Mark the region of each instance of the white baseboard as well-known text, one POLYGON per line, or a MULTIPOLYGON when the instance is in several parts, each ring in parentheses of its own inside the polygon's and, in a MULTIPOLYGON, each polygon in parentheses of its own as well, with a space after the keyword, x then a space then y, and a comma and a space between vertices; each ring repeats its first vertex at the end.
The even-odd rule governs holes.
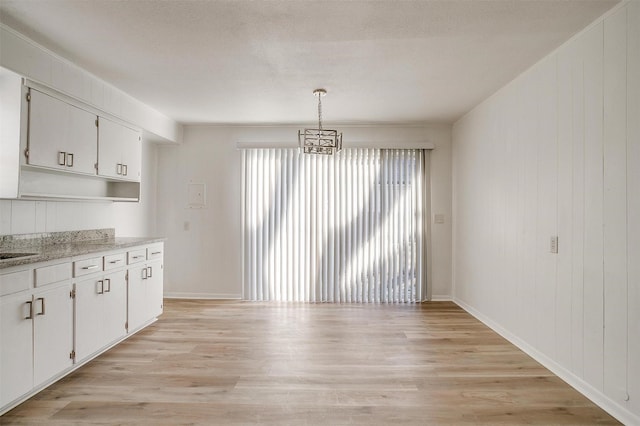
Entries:
POLYGON ((164 292, 164 298, 177 299, 200 299, 223 300, 240 300, 242 296, 237 294, 215 293, 199 293, 177 292, 164 292))
POLYGON ((602 392, 580 378, 565 368, 512 333, 503 328, 502 326, 459 299, 454 297, 453 301, 470 314, 526 353, 593 402, 625 425, 640 425, 640 417, 629 411, 626 407, 622 406, 615 401, 611 399, 602 392))
POLYGON ((452 296, 448 295, 432 295, 430 301, 453 301, 453 300, 452 296))

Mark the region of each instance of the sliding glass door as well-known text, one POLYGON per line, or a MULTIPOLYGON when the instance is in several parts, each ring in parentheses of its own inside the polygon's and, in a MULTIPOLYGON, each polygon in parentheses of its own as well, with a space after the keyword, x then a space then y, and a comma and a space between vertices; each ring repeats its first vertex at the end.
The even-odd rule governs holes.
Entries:
POLYGON ((346 149, 336 155, 330 156, 300 154, 297 149, 248 149, 243 151, 243 295, 245 300, 268 301, 343 302, 419 302, 425 297, 426 281, 424 211, 425 153, 421 150, 346 149))

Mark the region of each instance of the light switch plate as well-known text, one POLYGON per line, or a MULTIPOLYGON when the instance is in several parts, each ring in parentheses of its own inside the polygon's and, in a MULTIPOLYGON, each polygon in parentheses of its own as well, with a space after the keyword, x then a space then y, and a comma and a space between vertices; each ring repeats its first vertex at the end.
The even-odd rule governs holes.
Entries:
POLYGON ((558 236, 552 236, 550 240, 550 253, 558 254, 558 236))
POLYGON ((434 217, 434 223, 439 224, 444 224, 445 222, 445 215, 443 214, 435 214, 434 217))

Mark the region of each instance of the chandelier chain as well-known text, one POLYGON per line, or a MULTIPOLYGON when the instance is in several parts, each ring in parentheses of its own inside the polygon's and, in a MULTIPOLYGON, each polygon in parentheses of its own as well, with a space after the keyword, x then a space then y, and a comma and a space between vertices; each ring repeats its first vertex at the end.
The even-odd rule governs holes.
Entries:
POLYGON ((321 100, 322 96, 320 93, 318 96, 318 112, 319 128, 320 132, 322 129, 322 107, 321 100))

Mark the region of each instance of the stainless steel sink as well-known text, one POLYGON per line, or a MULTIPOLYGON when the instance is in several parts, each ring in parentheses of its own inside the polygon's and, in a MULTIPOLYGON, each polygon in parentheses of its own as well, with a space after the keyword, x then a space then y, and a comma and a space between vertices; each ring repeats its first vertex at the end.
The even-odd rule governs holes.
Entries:
POLYGON ((11 260, 29 257, 35 256, 39 253, 0 253, 0 261, 5 260, 11 260))

